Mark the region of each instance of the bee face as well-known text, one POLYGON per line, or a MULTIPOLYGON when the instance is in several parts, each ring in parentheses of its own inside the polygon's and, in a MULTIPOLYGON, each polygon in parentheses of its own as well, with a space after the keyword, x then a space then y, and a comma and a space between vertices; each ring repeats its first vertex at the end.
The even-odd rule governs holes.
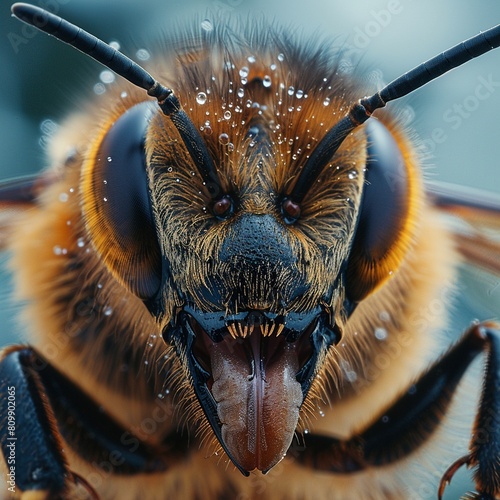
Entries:
MULTIPOLYGON (((185 90, 187 98, 183 105, 202 132, 203 141, 217 160, 221 197, 214 203, 207 195, 203 181, 190 160, 171 123, 162 116, 152 125, 148 153, 151 172, 152 198, 162 216, 158 226, 163 254, 180 256, 170 264, 170 272, 180 294, 197 309, 208 311, 224 311, 229 314, 251 309, 272 311, 276 313, 307 310, 321 302, 332 303, 329 284, 311 283, 316 272, 333 277, 338 275, 341 261, 337 256, 348 248, 356 212, 351 209, 359 204, 360 180, 357 173, 363 162, 363 147, 359 148, 360 154, 348 155, 330 168, 329 176, 336 180, 321 193, 315 192, 302 204, 300 222, 289 224, 281 206, 291 180, 322 133, 320 124, 311 124, 310 136, 302 133, 301 126, 301 101, 295 97, 294 80, 285 81, 283 75, 293 71, 294 62, 268 62, 266 53, 244 79, 239 74, 246 58, 242 55, 238 60, 228 60, 226 69, 215 75, 216 86, 212 83, 213 68, 197 78, 186 79, 178 86, 185 90), (344 224, 330 225, 331 218, 344 220, 344 224), (208 95, 202 105, 199 101, 200 95, 208 95), (274 64, 280 69, 267 69, 274 64)), ((320 112, 325 95, 318 94, 306 106, 308 113, 315 108, 320 112)), ((329 117, 322 126, 327 128, 336 117, 329 117)), ((221 60, 220 54, 210 55, 208 59, 221 60)))
MULTIPOLYGON (((119 115, 106 118, 107 127, 99 134, 82 168, 83 212, 89 235, 110 272, 132 292, 145 301, 152 314, 163 324, 163 337, 187 358, 190 374, 195 380, 195 391, 201 400, 208 391, 216 401, 225 401, 221 388, 233 384, 235 395, 244 390, 249 396, 237 404, 247 412, 262 404, 264 416, 235 429, 214 424, 238 464, 246 470, 271 468, 286 453, 297 424, 299 407, 308 392, 322 349, 341 339, 336 323, 342 320, 344 296, 340 282, 353 237, 364 177, 366 141, 364 132, 347 141, 345 153, 328 166, 316 189, 306 196, 293 223, 283 206, 292 179, 318 140, 338 117, 325 114, 325 123, 311 123, 309 133, 303 134, 302 113, 324 113, 325 104, 345 82, 332 81, 332 68, 302 89, 297 81, 286 76, 295 72, 297 61, 274 48, 274 57, 266 53, 249 68, 242 66, 251 54, 245 51, 213 67, 213 61, 223 61, 223 38, 207 40, 189 55, 197 61, 177 68, 175 86, 182 90, 178 97, 201 134, 201 141, 216 161, 219 184, 210 190, 172 120, 147 103, 131 101, 119 115), (267 448, 260 443, 242 451, 239 442, 260 427, 265 431, 263 440, 277 443, 267 448), (264 379, 273 386, 274 394, 261 396, 249 378, 264 379), (282 421, 267 416, 279 399, 284 408, 282 421), (269 352, 262 369, 257 369, 262 348, 269 352), (322 85, 323 90, 311 96, 299 94, 322 85), (293 376, 302 371, 299 383, 293 376)), ((220 405, 207 411, 209 420, 231 421, 220 405)))

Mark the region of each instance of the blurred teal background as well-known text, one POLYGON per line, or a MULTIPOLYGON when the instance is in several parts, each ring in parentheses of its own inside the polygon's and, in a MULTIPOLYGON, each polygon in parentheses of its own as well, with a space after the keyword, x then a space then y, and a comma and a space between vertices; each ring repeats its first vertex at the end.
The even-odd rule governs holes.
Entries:
MULTIPOLYGON (((350 46, 353 53, 361 59, 369 79, 377 78, 387 82, 443 50, 500 22, 500 2, 493 0, 474 2, 467 0, 375 0, 371 1, 291 0, 211 0, 203 2, 194 0, 46 0, 34 4, 47 7, 107 41, 119 41, 123 51, 133 57, 138 48, 148 47, 156 35, 195 15, 210 19, 212 13, 222 10, 230 17, 264 13, 265 17, 299 28, 304 37, 320 32, 350 46)), ((90 95, 102 69, 98 64, 51 38, 25 27, 10 16, 10 1, 0 0, 0 65, 2 72, 0 83, 0 180, 39 170, 46 165, 43 148, 43 136, 50 132, 50 122, 41 127, 43 120, 60 121, 67 112, 81 106, 81 96, 90 95)), ((418 137, 429 146, 433 157, 427 161, 429 177, 500 192, 500 135, 498 123, 500 108, 500 48, 456 70, 397 103, 390 105, 394 109, 403 109, 418 137), (477 85, 484 80, 492 82, 489 96, 481 101, 473 99, 477 85)), ((468 270, 463 274, 462 295, 451 332, 460 332, 473 317, 490 318, 500 313, 500 289, 498 278, 468 270)), ((18 331, 14 317, 19 307, 9 301, 9 274, 2 265, 0 271, 0 345, 14 341, 18 331)), ((456 498, 457 494, 450 490, 448 499, 456 498)))

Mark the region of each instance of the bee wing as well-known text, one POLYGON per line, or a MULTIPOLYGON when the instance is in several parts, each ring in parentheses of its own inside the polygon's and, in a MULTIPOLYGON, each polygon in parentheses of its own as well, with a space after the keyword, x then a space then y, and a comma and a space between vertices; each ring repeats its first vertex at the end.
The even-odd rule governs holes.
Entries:
POLYGON ((457 248, 469 263, 480 267, 487 271, 500 275, 500 195, 489 192, 442 182, 428 182, 425 187, 431 201, 440 211, 448 216, 450 230, 455 237, 457 248))
POLYGON ((0 249, 4 249, 10 229, 16 224, 18 215, 34 205, 39 194, 50 184, 54 181, 54 177, 46 173, 39 173, 23 177, 6 181, 0 183, 0 249))

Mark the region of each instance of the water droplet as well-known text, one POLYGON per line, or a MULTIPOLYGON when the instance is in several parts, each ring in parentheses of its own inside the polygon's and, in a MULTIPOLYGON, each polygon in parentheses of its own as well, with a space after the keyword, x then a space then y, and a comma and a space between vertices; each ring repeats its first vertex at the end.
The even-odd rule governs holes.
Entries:
POLYGON ((377 327, 374 332, 375 338, 378 340, 386 340, 388 336, 388 333, 386 329, 382 327, 377 327))
POLYGON ((149 364, 149 361, 148 360, 144 360, 144 364, 147 365, 149 364))
POLYGON ((294 94, 295 90, 293 86, 289 86, 287 91, 288 95, 292 96, 294 94))
POLYGON ((230 141, 229 139, 229 135, 225 133, 221 133, 219 136, 219 143, 223 145, 227 145, 230 141))
POLYGON ((274 71, 277 69, 277 65, 274 63, 273 62, 270 66, 270 68, 273 72, 274 71))
POLYGON ((103 308, 103 314, 106 316, 111 316, 113 312, 113 308, 111 306, 107 305, 106 304, 103 308))
POLYGON ((69 198, 69 195, 66 193, 64 192, 59 194, 59 201, 62 202, 67 202, 69 198))
POLYGON ((296 95, 297 98, 300 99, 304 96, 304 94, 303 90, 299 90, 301 89, 297 90, 296 95))
POLYGON ((229 120, 231 117, 231 111, 227 110, 226 110, 223 115, 223 116, 225 120, 229 120))
POLYGON ((324 107, 325 106, 329 106, 329 105, 331 101, 332 100, 328 97, 326 97, 323 102, 324 107))
POLYGON ((271 87, 272 83, 271 77, 267 75, 265 75, 263 79, 263 85, 266 89, 267 88, 271 87))
POLYGON ((85 246, 85 242, 83 237, 79 237, 77 241, 77 245, 79 248, 83 248, 85 246))
POLYGON ((106 202, 108 201, 108 198, 107 197, 103 197, 103 201, 106 202))
POLYGON ((246 79, 248 76, 249 72, 249 68, 245 66, 239 70, 239 74, 242 79, 246 79))
POLYGON ((162 400, 163 398, 164 400, 165 396, 163 393, 159 393, 157 396, 157 398, 162 400))
POLYGON ((128 93, 124 91, 122 93, 121 91, 120 97, 122 98, 126 98, 128 95, 128 93))
POLYGON ((62 255, 62 248, 58 245, 57 245, 53 247, 53 253, 56 255, 62 255))
POLYGON ((112 48, 116 50, 120 50, 120 44, 117 40, 109 42, 109 44, 112 48))
POLYGON ((50 136, 54 134, 58 129, 59 127, 56 122, 50 119, 44 119, 40 124, 40 130, 44 135, 48 135, 50 136))
POLYGON ((304 429, 304 434, 309 434, 310 430, 309 432, 309 429, 305 428, 307 429, 304 429))
POLYGON ((237 91, 237 95, 239 98, 243 98, 244 97, 244 93, 245 93, 244 89, 240 87, 237 91))
POLYGON ((358 174, 356 170, 353 170, 348 172, 348 178, 352 180, 357 178, 358 176, 358 174))
POLYGON ((212 22, 208 19, 204 19, 201 23, 201 27, 203 30, 208 32, 213 31, 214 28, 212 22))
POLYGON ((319 410, 319 413, 320 417, 324 417, 325 415, 324 411, 323 410, 319 410))
POLYGON ((102 83, 98 83, 94 85, 93 90, 95 94, 100 95, 104 94, 106 92, 106 88, 104 84, 102 83))
POLYGON ((205 125, 204 129, 204 133, 207 135, 211 135, 213 132, 213 131, 210 125, 205 125))
POLYGON ((252 56, 248 56, 247 61, 252 64, 256 62, 256 60, 255 56, 251 55, 252 56))
POLYGON ((144 61, 149 60, 151 56, 150 55, 149 51, 145 49, 140 49, 136 52, 136 56, 138 60, 144 61))
POLYGON ((227 146, 228 151, 230 152, 234 151, 234 145, 233 143, 229 143, 227 146))
POLYGON ((254 138, 252 137, 256 137, 259 133, 259 127, 255 126, 251 126, 253 127, 250 127, 248 132, 248 136, 254 138))
POLYGON ((283 62, 285 58, 284 55, 285 54, 279 53, 277 57, 278 61, 283 62))
POLYGON ((115 81, 115 75, 112 71, 108 70, 104 70, 100 73, 99 77, 102 82, 106 84, 109 84, 115 81))
POLYGON ((205 104, 207 100, 207 96, 205 92, 199 92, 196 97, 196 102, 201 105, 205 104))
POLYGON ((379 319, 384 322, 389 322, 391 318, 389 313, 386 311, 381 311, 379 314, 379 319))

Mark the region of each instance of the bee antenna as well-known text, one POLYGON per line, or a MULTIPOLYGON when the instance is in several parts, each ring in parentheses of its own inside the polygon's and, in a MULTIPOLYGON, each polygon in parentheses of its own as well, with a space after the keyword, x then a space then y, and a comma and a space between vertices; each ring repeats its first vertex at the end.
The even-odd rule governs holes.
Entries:
POLYGON ((328 131, 315 148, 303 168, 288 198, 297 204, 302 201, 308 190, 324 169, 347 136, 357 127, 365 122, 375 110, 384 107, 387 102, 403 97, 449 71, 491 50, 500 46, 500 24, 492 28, 456 45, 416 67, 393 81, 372 96, 361 99, 351 107, 347 115, 338 122, 328 131))
POLYGON ((148 95, 156 98, 163 113, 170 118, 176 127, 194 162, 204 182, 206 188, 212 200, 218 200, 222 194, 221 185, 212 159, 199 132, 188 116, 183 110, 172 90, 164 86, 154 79, 145 69, 117 50, 98 38, 66 20, 43 9, 29 4, 21 3, 14 3, 11 8, 12 14, 22 21, 72 46, 91 57, 131 83, 147 91, 148 95))

